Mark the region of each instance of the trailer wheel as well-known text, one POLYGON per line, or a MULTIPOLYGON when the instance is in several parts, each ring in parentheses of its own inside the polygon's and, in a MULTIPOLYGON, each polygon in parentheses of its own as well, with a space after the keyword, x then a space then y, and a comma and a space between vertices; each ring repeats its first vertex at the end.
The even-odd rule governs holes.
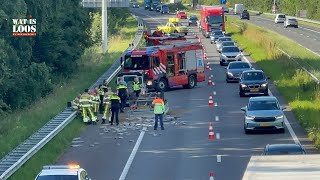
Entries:
POLYGON ((196 85, 196 80, 194 75, 190 75, 188 79, 188 83, 187 88, 190 89, 194 88, 196 85))
POLYGON ((168 83, 166 79, 162 78, 161 78, 158 83, 158 85, 157 89, 161 92, 162 91, 166 91, 168 88, 168 83))

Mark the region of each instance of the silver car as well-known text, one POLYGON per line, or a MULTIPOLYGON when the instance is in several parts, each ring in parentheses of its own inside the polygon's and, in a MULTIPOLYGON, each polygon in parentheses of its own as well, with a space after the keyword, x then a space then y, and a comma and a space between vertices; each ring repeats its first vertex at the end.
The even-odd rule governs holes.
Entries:
POLYGON ((276 97, 272 96, 267 96, 269 97, 251 97, 248 102, 247 106, 241 108, 241 110, 245 112, 244 123, 244 129, 246 134, 250 133, 250 131, 255 130, 275 130, 279 131, 282 133, 286 132, 285 131, 284 124, 284 119, 285 117, 283 111, 286 108, 281 107, 276 97))
POLYGON ((292 26, 293 27, 298 28, 298 21, 294 18, 287 18, 284 22, 284 27, 287 28, 288 26, 292 26))
POLYGON ((277 14, 275 18, 275 24, 280 23, 284 23, 284 22, 286 19, 286 15, 284 14, 277 14))
POLYGON ((221 52, 222 48, 225 46, 237 46, 235 42, 233 41, 223 41, 222 43, 218 43, 221 45, 218 46, 217 44, 217 51, 220 52, 221 52))
POLYGON ((219 39, 216 41, 216 48, 219 49, 222 43, 222 42, 227 41, 232 41, 231 37, 226 36, 224 37, 217 38, 219 39))
POLYGON ((224 46, 222 49, 220 56, 220 64, 221 66, 226 65, 230 64, 229 63, 229 62, 236 61, 242 61, 242 54, 239 48, 235 46, 224 46))
POLYGON ((238 82, 243 71, 250 70, 254 69, 251 65, 250 63, 243 61, 236 61, 234 62, 230 62, 228 66, 227 68, 226 66, 226 81, 227 83, 232 82, 238 82))
POLYGON ((220 30, 215 30, 217 31, 212 31, 210 35, 210 42, 211 44, 216 43, 216 41, 219 39, 217 38, 224 37, 225 36, 223 32, 220 30))

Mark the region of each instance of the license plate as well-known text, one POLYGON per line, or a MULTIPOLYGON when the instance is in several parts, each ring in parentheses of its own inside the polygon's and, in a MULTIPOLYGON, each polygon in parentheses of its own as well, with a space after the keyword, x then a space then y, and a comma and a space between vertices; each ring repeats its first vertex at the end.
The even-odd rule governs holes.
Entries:
POLYGON ((258 89, 254 88, 256 89, 251 89, 250 92, 259 92, 259 89, 258 89))
POLYGON ((261 123, 260 126, 265 126, 263 127, 270 126, 272 125, 269 123, 261 123))

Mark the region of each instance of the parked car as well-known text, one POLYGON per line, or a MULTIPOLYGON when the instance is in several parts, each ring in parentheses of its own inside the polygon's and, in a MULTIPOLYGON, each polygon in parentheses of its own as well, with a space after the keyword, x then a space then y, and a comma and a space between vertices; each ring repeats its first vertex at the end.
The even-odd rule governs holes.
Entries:
POLYGON ((230 62, 235 61, 242 61, 242 55, 240 49, 236 46, 225 46, 224 48, 223 46, 220 56, 220 64, 221 66, 226 65, 228 65, 230 62))
POLYGON ((180 11, 178 12, 177 13, 177 18, 183 19, 187 19, 187 15, 184 11, 180 11))
POLYGON ((255 130, 274 130, 279 131, 282 133, 286 132, 285 131, 284 124, 284 118, 283 107, 281 107, 276 97, 272 96, 267 96, 269 97, 251 97, 248 102, 247 106, 241 108, 241 110, 245 112, 244 123, 244 129, 246 134, 250 133, 250 131, 255 130))
POLYGON ((287 18, 284 22, 284 27, 286 28, 290 26, 292 26, 296 28, 298 28, 298 23, 297 19, 293 18, 287 18))
POLYGON ((216 42, 216 49, 219 49, 223 42, 226 41, 232 41, 231 37, 227 36, 222 37, 218 38, 218 40, 216 42))
POLYGON ((286 15, 284 14, 277 14, 274 21, 275 21, 275 24, 280 23, 284 23, 286 19, 286 15))
POLYGON ((232 82, 238 82, 241 75, 243 71, 254 69, 251 65, 252 64, 242 61, 236 61, 234 62, 230 62, 228 66, 227 68, 226 66, 226 81, 227 83, 232 82))
POLYGON ((155 10, 156 12, 160 12, 161 8, 161 5, 158 5, 155 10))
POLYGON ((145 4, 145 10, 150 10, 151 6, 150 4, 145 4))
POLYGON ((248 11, 247 10, 243 10, 241 14, 240 12, 240 19, 245 19, 250 20, 250 15, 248 11))
POLYGON ((165 13, 169 13, 169 6, 166 4, 162 4, 160 7, 160 13, 165 14, 165 13))
POLYGON ((192 15, 190 16, 189 17, 188 24, 189 26, 193 25, 197 25, 198 18, 196 17, 198 16, 192 15))
POLYGON ((72 180, 91 180, 91 178, 89 177, 87 172, 78 165, 52 165, 48 166, 44 166, 40 173, 39 173, 35 179, 36 180, 61 180, 65 179, 72 180))
POLYGON ((268 78, 262 70, 249 70, 243 72, 240 78, 239 85, 239 94, 241 98, 247 94, 252 95, 250 94, 263 95, 268 96, 268 78))
POLYGON ((217 38, 224 37, 225 36, 222 30, 215 30, 217 31, 212 31, 210 35, 210 43, 212 44, 217 42, 215 41, 219 39, 217 38))
POLYGON ((263 155, 292 155, 307 154, 303 146, 299 144, 268 144, 264 149, 263 155))
POLYGON ((221 52, 223 46, 237 46, 235 42, 233 41, 223 41, 218 45, 217 46, 217 51, 220 52, 221 52))

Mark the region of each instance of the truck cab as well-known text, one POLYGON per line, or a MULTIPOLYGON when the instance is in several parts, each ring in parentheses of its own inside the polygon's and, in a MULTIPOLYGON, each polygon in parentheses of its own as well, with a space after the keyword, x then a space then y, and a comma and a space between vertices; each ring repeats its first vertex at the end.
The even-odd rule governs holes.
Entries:
POLYGON ((210 37, 210 33, 215 30, 220 30, 225 31, 225 22, 226 18, 224 16, 224 11, 223 7, 208 6, 204 6, 200 11, 200 29, 204 37, 208 38, 210 37))

